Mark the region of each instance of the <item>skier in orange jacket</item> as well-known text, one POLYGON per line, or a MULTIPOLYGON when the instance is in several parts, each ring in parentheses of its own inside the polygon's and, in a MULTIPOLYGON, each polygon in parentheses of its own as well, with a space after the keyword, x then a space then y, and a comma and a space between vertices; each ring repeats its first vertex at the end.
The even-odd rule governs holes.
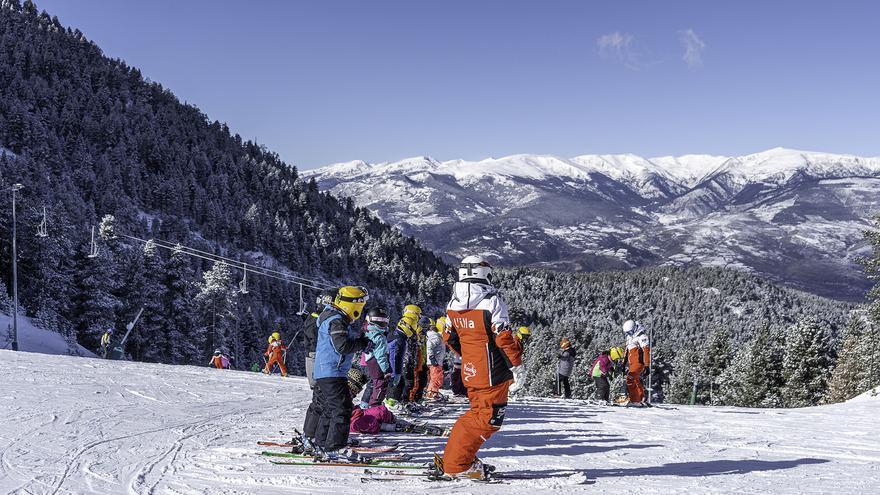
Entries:
POLYGON ((435 457, 435 467, 444 477, 486 479, 490 470, 475 456, 481 445, 500 428, 504 419, 509 391, 515 392, 524 385, 526 376, 522 361, 522 346, 509 327, 508 307, 491 283, 491 265, 482 257, 468 256, 459 265, 459 282, 455 284, 452 299, 447 307, 447 321, 443 337, 448 347, 462 358, 461 375, 470 400, 470 409, 458 418, 451 431, 442 459, 435 457))
POLYGON ((271 374, 274 363, 278 365, 281 371, 282 376, 287 376, 287 371, 284 362, 284 352, 286 351, 287 347, 283 345, 278 332, 274 332, 268 339, 268 346, 266 351, 264 354, 268 359, 263 371, 265 374, 271 374))
POLYGON ((651 354, 651 344, 641 323, 628 319, 622 326, 626 337, 627 357, 628 368, 626 378, 626 383, 629 399, 628 405, 637 406, 647 405, 644 386, 641 377, 645 369, 650 364, 651 354))

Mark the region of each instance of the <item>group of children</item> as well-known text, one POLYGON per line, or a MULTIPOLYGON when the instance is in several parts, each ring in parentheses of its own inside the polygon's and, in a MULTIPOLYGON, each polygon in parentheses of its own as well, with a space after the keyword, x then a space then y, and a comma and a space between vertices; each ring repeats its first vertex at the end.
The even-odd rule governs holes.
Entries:
POLYGON ((484 259, 472 256, 462 261, 447 312, 436 319, 424 318, 428 324, 424 328, 422 309, 414 304, 406 305, 398 322, 393 326, 384 308, 374 307, 365 312, 369 297, 366 288, 350 286, 324 292, 317 300, 318 309, 305 322, 306 371, 313 395, 303 426, 302 449, 330 462, 360 461, 360 456, 349 447, 350 431, 374 433, 385 430, 399 429, 401 422, 394 414, 419 408, 420 403, 446 400, 440 392, 445 380, 445 367, 450 369, 450 386, 454 395, 467 396, 470 407, 452 426, 443 456, 434 460, 438 474, 450 477, 485 477, 489 471, 476 457, 479 446, 500 428, 504 418, 508 392, 518 390, 525 383, 525 370, 522 364, 522 348, 530 333, 526 327, 511 331, 506 304, 491 284, 491 266, 484 259))
MULTIPOLYGON (((624 372, 626 377, 627 404, 634 406, 645 406, 649 403, 642 380, 642 375, 650 364, 651 353, 650 340, 641 323, 629 319, 622 325, 626 340, 626 351, 621 347, 614 347, 607 351, 603 350, 592 362, 589 368, 589 376, 594 380, 596 400, 611 404, 611 379, 615 373, 624 372)), ((566 398, 571 398, 569 378, 574 367, 575 351, 568 339, 563 338, 560 343, 557 368, 557 394, 566 398)))

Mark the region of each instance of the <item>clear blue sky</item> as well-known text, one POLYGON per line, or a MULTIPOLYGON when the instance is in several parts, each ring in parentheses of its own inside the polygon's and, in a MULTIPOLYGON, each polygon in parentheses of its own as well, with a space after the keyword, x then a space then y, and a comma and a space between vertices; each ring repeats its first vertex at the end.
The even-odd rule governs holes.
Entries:
POLYGON ((83 0, 37 0, 37 4, 96 42, 109 56, 121 58, 247 138, 253 138, 303 169, 353 159, 384 161, 419 155, 474 159, 518 153, 580 154, 630 152, 649 156, 692 153, 745 154, 777 146, 880 156, 880 2, 758 1, 490 1, 464 0, 380 2, 357 1, 83 0))

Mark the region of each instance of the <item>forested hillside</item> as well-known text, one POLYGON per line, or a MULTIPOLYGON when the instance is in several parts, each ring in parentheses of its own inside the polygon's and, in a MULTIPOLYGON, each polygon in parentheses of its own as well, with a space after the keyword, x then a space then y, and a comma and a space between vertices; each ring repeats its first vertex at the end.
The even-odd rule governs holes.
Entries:
POLYGON ((669 267, 634 271, 570 274, 524 268, 499 271, 496 283, 510 303, 514 323, 531 326, 533 335, 526 352, 530 393, 542 395, 554 393, 559 339, 565 337, 572 341, 579 352, 573 377, 574 392, 584 398, 593 391, 587 369, 599 350, 625 345, 621 325, 627 319, 638 319, 653 331, 657 395, 676 402, 687 402, 697 380, 697 402, 751 406, 793 406, 815 404, 831 398, 828 388, 845 328, 861 328, 857 306, 783 288, 758 277, 731 270, 712 268, 681 269, 669 267))
MULTIPOLYGON (((204 363, 215 346, 229 348, 242 368, 259 359, 268 332, 279 328, 289 339, 300 327, 298 286, 276 279, 250 277, 247 293, 238 290, 241 270, 128 239, 124 235, 165 240, 316 280, 321 284, 362 283, 395 309, 407 301, 432 306, 443 303, 450 270, 439 258, 348 201, 339 201, 298 178, 297 169, 282 162, 275 153, 231 133, 226 125, 181 102, 158 83, 147 81, 137 69, 105 55, 78 30, 66 27, 29 1, 1 0, 0 19, 0 178, 5 212, 0 217, 0 263, 4 297, 11 283, 11 186, 18 182, 25 187, 17 193, 20 305, 44 327, 75 337, 87 348, 96 349, 100 335, 110 326, 120 330, 143 305, 144 317, 126 348, 135 359, 176 363, 204 363), (90 257, 90 230, 108 216, 98 234, 99 256, 90 257), (48 237, 36 236, 45 208, 48 237)), ((305 290, 306 301, 314 301, 316 291, 305 290)))

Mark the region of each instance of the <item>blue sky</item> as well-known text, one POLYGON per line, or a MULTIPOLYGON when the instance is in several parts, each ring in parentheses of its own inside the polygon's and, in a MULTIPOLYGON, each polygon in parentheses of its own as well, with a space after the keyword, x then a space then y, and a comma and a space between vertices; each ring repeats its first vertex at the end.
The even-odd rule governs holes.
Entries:
POLYGON ((744 154, 778 146, 875 156, 880 154, 880 29, 880 2, 742 1, 518 1, 448 0, 431 2, 154 0, 141 2, 110 0, 37 0, 37 4, 96 42, 110 56, 122 59, 242 135, 277 151, 288 163, 307 168, 347 160, 385 161, 420 155, 473 159, 520 153, 577 154, 630 152, 648 156, 691 153, 744 154))

